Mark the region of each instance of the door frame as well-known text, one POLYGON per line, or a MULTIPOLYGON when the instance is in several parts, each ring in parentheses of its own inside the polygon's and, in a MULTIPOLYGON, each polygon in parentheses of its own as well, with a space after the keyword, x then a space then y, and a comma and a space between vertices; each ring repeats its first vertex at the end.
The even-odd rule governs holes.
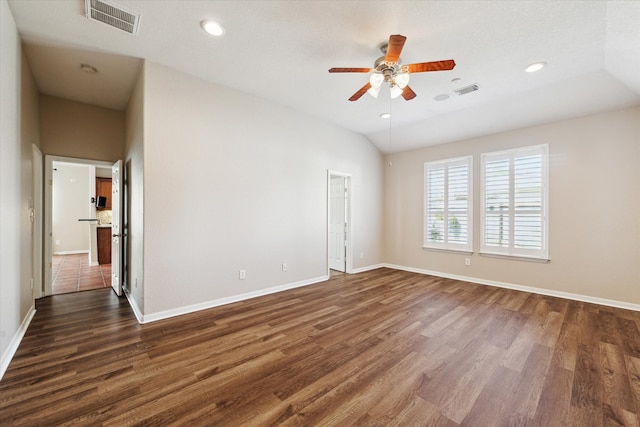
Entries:
POLYGON ((42 288, 43 290, 42 297, 52 295, 52 259, 53 255, 52 234, 52 204, 53 164, 55 162, 60 162, 108 168, 113 167, 113 162, 84 159, 51 155, 45 155, 45 173, 44 177, 45 181, 44 190, 44 238, 43 281, 42 288))
POLYGON ((32 179, 33 189, 30 214, 32 219, 32 299, 38 299, 42 297, 44 292, 43 285, 43 216, 43 207, 44 199, 43 194, 44 172, 44 161, 42 151, 34 144, 32 144, 32 179))
POLYGON ((345 181, 345 188, 346 224, 345 237, 346 241, 345 250, 345 273, 349 274, 353 271, 352 262, 352 230, 353 226, 352 215, 352 202, 353 194, 352 174, 348 173, 331 170, 327 170, 327 189, 326 234, 326 266, 327 276, 330 277, 329 256, 329 236, 331 204, 331 177, 342 177, 345 181))

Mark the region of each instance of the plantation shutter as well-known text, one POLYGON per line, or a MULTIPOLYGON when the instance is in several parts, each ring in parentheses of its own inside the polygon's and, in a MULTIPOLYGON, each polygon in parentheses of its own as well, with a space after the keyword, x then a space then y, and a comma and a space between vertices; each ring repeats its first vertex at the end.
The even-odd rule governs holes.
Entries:
POLYGON ((543 145, 495 153, 482 154, 481 163, 482 169, 481 226, 481 252, 544 259, 548 258, 547 235, 547 145, 543 145))
POLYGON ((443 161, 425 163, 425 193, 424 222, 424 248, 452 250, 471 251, 471 156, 443 161))

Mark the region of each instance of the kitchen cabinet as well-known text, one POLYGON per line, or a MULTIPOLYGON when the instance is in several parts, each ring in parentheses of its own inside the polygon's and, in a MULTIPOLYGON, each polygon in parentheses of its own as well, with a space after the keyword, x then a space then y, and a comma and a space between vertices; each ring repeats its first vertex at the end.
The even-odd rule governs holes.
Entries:
POLYGON ((97 242, 98 264, 111 264, 111 257, 112 231, 111 227, 97 227, 97 242))
POLYGON ((112 178, 96 178, 96 197, 101 196, 106 197, 106 204, 104 208, 96 208, 99 210, 112 210, 112 178))

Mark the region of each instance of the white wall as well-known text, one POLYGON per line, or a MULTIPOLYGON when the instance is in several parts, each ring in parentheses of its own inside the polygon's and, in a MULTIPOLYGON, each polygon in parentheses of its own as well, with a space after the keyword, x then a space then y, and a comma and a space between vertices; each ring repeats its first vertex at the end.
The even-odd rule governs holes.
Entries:
POLYGON ((385 259, 388 263, 412 268, 579 295, 636 304, 640 302, 640 166, 640 107, 569 120, 392 155, 393 167, 387 168, 385 206, 386 217, 385 244, 385 259), (546 264, 482 257, 477 254, 479 249, 480 153, 543 143, 549 143, 550 159, 549 179, 550 183, 550 263, 546 264), (423 162, 473 154, 474 186, 474 254, 468 267, 464 265, 464 255, 422 250, 423 162))
POLYGON ((327 273, 327 169, 353 174, 353 237, 354 269, 382 263, 382 200, 383 178, 382 157, 378 150, 363 137, 296 112, 234 90, 211 84, 159 65, 146 62, 144 76, 144 314, 152 314, 282 285, 302 282, 325 277, 327 273), (247 280, 238 280, 239 269, 247 269, 247 280), (289 271, 283 272, 280 264, 287 262, 289 271))
POLYGON ((89 252, 90 248, 90 223, 77 220, 91 218, 94 207, 90 202, 91 196, 95 191, 95 182, 91 182, 91 166, 66 163, 54 162, 52 196, 53 194, 52 213, 52 250, 54 254, 61 254, 89 252))

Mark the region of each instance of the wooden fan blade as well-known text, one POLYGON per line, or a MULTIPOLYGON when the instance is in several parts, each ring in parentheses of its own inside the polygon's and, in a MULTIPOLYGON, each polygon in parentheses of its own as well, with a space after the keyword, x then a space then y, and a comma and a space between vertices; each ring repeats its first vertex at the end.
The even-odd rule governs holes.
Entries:
POLYGON ((366 73, 371 71, 371 68, 333 68, 329 69, 330 74, 331 73, 343 73, 347 72, 362 73, 366 73))
POLYGON ((402 67, 404 71, 405 67, 409 73, 425 72, 436 71, 444 71, 453 69, 456 65, 454 60, 444 60, 442 61, 426 62, 422 63, 410 64, 402 67))
POLYGON ((387 62, 397 63, 407 37, 400 35, 391 35, 388 44, 385 59, 386 63, 387 62))
POLYGON ((349 101, 355 101, 359 99, 363 94, 367 92, 367 90, 371 88, 372 87, 370 83, 368 82, 360 89, 349 98, 349 101))
POLYGON ((403 98, 408 101, 416 97, 417 96, 415 92, 408 86, 407 86, 403 89, 402 96, 403 98))

